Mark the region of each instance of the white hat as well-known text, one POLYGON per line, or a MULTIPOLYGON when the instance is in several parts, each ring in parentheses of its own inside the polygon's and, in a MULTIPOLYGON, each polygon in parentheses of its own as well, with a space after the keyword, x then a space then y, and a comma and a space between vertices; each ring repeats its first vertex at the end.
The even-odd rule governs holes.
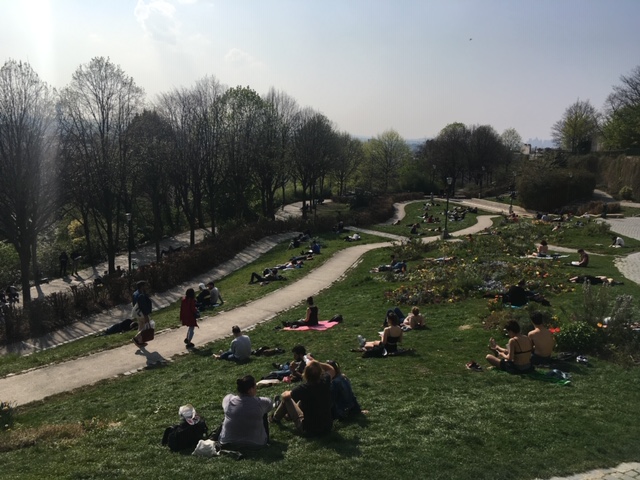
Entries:
POLYGON ((179 408, 179 416, 183 418, 188 424, 192 425, 198 422, 199 418, 194 407, 190 404, 186 404, 179 408))
POLYGON ((205 289, 206 288, 204 283, 200 283, 199 286, 199 290, 201 291, 205 289))

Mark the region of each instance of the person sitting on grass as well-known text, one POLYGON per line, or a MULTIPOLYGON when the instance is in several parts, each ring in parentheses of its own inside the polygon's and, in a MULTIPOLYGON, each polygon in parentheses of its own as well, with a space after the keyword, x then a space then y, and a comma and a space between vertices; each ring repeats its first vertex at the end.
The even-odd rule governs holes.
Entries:
POLYGON ((247 375, 236 380, 238 394, 229 394, 224 397, 222 405, 225 416, 219 438, 220 443, 222 448, 231 450, 247 448, 256 449, 267 446, 269 439, 269 430, 267 416, 268 412, 274 407, 271 398, 257 396, 256 382, 253 376, 247 375))
POLYGON ((398 349, 398 344, 401 343, 403 335, 403 331, 399 325, 399 320, 397 314, 390 310, 387 315, 387 321, 388 325, 381 334, 381 340, 368 342, 361 336, 359 334, 358 339, 360 346, 363 351, 370 350, 377 348, 381 348, 385 349, 387 353, 397 353, 398 349))
POLYGON ((327 360, 327 364, 331 365, 334 369, 335 375, 331 383, 331 392, 332 404, 331 409, 333 420, 346 420, 360 414, 367 414, 369 411, 362 410, 353 391, 351 384, 348 378, 343 374, 339 365, 335 360, 327 360))
POLYGON ((553 335, 544 324, 544 315, 540 312, 533 312, 530 317, 535 329, 528 333, 528 337, 531 341, 533 346, 533 351, 531 357, 531 365, 549 365, 551 361, 551 357, 555 343, 555 339, 553 335))
POLYGON ((288 327, 293 327, 295 328, 305 326, 310 327, 319 325, 319 313, 318 307, 314 304, 314 300, 312 296, 311 296, 306 299, 307 307, 305 318, 297 321, 291 322, 283 322, 283 326, 288 327))
POLYGON ((624 239, 620 238, 622 237, 614 236, 612 240, 612 242, 611 247, 620 248, 624 247, 625 245, 624 239))
POLYGON ((503 296, 503 303, 507 303, 514 307, 522 307, 528 303, 528 297, 527 292, 525 289, 526 283, 524 279, 522 279, 516 284, 510 286, 508 290, 503 296))
POLYGON ((230 348, 228 351, 218 354, 214 354, 213 357, 217 359, 241 362, 249 360, 251 353, 251 343, 250 339, 247 335, 243 335, 239 326, 236 325, 232 327, 232 331, 234 338, 231 343, 230 348))
POLYGON ((533 253, 533 256, 541 257, 545 257, 548 256, 548 252, 549 250, 547 241, 543 239, 540 243, 541 244, 537 247, 537 251, 533 253))
POLYGON ((211 305, 210 298, 211 294, 210 290, 206 287, 204 283, 200 283, 198 287, 200 291, 196 297, 196 303, 199 308, 204 309, 211 305))
POLYGON ((277 408, 270 418, 271 422, 279 424, 286 415, 294 424, 297 431, 309 436, 317 436, 329 433, 332 429, 333 421, 331 410, 331 383, 335 375, 335 371, 331 365, 313 360, 306 365, 303 375, 304 383, 289 391, 283 392, 280 399, 276 398, 277 408))
POLYGON ((296 382, 302 380, 302 375, 306 366, 308 357, 306 355, 306 349, 302 344, 297 344, 292 348, 293 360, 287 364, 288 363, 280 364, 274 363, 273 367, 277 369, 263 378, 276 378, 280 380, 286 377, 289 377, 291 382, 296 382))
POLYGON ((518 322, 514 320, 510 320, 505 327, 505 331, 509 337, 509 341, 506 348, 499 347, 493 338, 490 339, 489 348, 494 351, 495 355, 487 354, 486 359, 492 366, 511 373, 526 373, 532 370, 531 359, 533 348, 532 340, 520 333, 520 326, 518 322))
POLYGON ((580 255, 580 257, 579 261, 573 261, 568 265, 579 267, 587 267, 589 263, 589 256, 585 251, 584 249, 580 249, 576 252, 580 255))
POLYGON ((403 327, 410 329, 421 329, 425 328, 425 321, 424 317, 420 314, 420 310, 417 306, 413 306, 411 312, 411 314, 406 317, 403 322, 403 327))

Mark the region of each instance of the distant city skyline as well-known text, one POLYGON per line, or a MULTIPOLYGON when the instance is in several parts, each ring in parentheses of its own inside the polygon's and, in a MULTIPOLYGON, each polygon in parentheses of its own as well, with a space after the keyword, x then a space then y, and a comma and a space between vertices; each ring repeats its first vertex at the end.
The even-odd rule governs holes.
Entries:
POLYGON ((492 125, 498 133, 514 127, 526 143, 530 139, 550 140, 552 127, 571 103, 587 99, 599 111, 619 78, 640 64, 638 19, 640 15, 640 0, 532 0, 515 2, 511 0, 456 0, 426 1, 326 0, 320 3, 288 0, 119 0, 100 2, 73 0, 22 0, 0 2, 0 62, 12 59, 29 62, 42 79, 58 89, 68 84, 75 69, 97 56, 108 57, 144 88, 151 103, 159 93, 189 86, 209 74, 227 86, 246 85, 264 95, 272 86, 296 99, 301 107, 310 107, 326 115, 338 129, 359 137, 373 137, 393 128, 408 140, 432 138, 450 122, 492 125))

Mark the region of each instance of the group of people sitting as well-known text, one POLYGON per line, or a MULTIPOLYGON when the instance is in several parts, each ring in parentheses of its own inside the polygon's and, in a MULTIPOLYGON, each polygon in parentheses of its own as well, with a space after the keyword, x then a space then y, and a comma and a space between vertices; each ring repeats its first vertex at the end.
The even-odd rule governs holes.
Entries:
POLYGON ((508 321, 505 331, 509 338, 506 348, 498 346, 494 338, 489 340, 489 348, 494 353, 486 355, 486 359, 492 366, 511 373, 526 373, 532 371, 535 365, 549 365, 555 343, 554 335, 544 325, 544 315, 540 312, 532 312, 531 319, 534 329, 526 335, 522 334, 519 323, 515 320, 508 321))
MULTIPOLYGON (((284 420, 291 421, 298 432, 306 436, 318 436, 330 433, 334 420, 344 420, 368 412, 361 409, 348 378, 343 374, 339 365, 336 361, 319 362, 305 352, 304 346, 296 345, 293 350, 295 360, 289 363, 291 370, 299 381, 298 385, 273 398, 258 396, 258 384, 253 376, 246 375, 236 380, 236 393, 227 394, 222 401, 224 416, 221 426, 212 436, 223 450, 253 450, 268 446, 270 437, 270 424, 281 425, 284 420)), ((180 448, 171 448, 175 450, 195 448, 197 441, 203 437, 202 426, 190 428, 202 422, 192 406, 188 405, 180 408, 181 425, 171 428, 194 431, 194 435, 183 435, 189 440, 180 448)), ((171 446, 171 440, 163 441, 171 446)))
POLYGON ((401 353, 399 345, 402 341, 404 332, 412 330, 418 330, 426 328, 425 320, 417 306, 413 306, 410 315, 405 317, 398 307, 388 310, 383 325, 383 329, 380 333, 380 340, 368 341, 361 335, 357 336, 359 348, 354 351, 361 351, 365 353, 379 352, 381 356, 393 355, 401 353))

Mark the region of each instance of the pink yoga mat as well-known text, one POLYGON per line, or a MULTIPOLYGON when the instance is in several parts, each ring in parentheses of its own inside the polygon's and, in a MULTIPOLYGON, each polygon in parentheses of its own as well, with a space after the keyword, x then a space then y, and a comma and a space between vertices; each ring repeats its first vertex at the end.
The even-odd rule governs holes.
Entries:
POLYGON ((282 330, 293 331, 310 331, 308 330, 317 331, 322 331, 327 330, 338 324, 340 322, 328 321, 319 321, 319 325, 310 327, 306 326, 302 326, 297 328, 286 327, 282 330))

